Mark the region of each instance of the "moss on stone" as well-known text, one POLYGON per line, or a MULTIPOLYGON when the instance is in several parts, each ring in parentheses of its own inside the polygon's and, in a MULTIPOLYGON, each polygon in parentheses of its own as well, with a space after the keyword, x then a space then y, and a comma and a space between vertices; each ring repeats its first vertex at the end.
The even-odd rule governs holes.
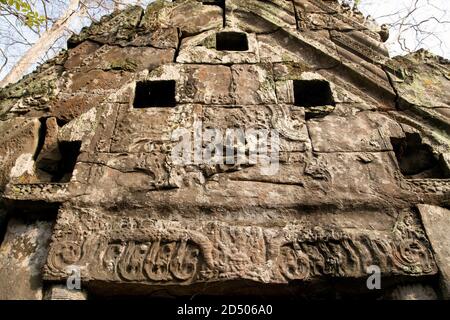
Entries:
POLYGON ((167 2, 163 0, 156 0, 147 7, 141 23, 140 26, 152 30, 156 29, 160 26, 159 15, 162 9, 171 5, 173 4, 167 2))
POLYGON ((203 46, 209 49, 215 49, 216 47, 216 39, 215 34, 206 38, 202 43, 203 46))
POLYGON ((0 120, 4 120, 5 116, 18 100, 19 99, 3 99, 1 100, 0 101, 0 120))
POLYGON ((125 58, 124 60, 121 59, 112 61, 109 66, 110 67, 105 70, 119 70, 132 72, 136 72, 138 67, 138 63, 134 60, 129 58, 125 58))
POLYGON ((122 11, 115 12, 111 15, 102 17, 99 22, 94 23, 90 26, 82 29, 80 34, 72 36, 68 41, 69 47, 73 47, 80 43, 89 39, 105 43, 114 42, 110 40, 118 36, 120 39, 127 38, 127 34, 131 35, 139 23, 143 12, 143 9, 139 6, 131 6, 122 11), (128 32, 124 30, 129 30, 128 32))

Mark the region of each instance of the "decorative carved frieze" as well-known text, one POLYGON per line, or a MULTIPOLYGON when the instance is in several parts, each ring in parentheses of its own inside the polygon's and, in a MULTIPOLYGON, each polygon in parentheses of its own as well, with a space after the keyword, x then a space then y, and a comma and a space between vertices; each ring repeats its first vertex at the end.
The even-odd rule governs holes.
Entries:
POLYGON ((174 223, 138 218, 121 219, 100 215, 96 219, 94 213, 83 212, 92 216, 83 218, 86 223, 82 230, 73 229, 74 233, 69 233, 66 227, 55 232, 45 271, 47 279, 62 280, 68 276, 69 267, 79 266, 84 280, 94 280, 159 284, 190 284, 221 280, 246 279, 260 282, 285 283, 294 280, 311 280, 325 276, 358 278, 367 276, 367 268, 372 265, 380 266, 383 274, 425 275, 435 274, 437 270, 427 238, 420 229, 417 218, 413 212, 401 212, 393 233, 375 232, 370 233, 350 232, 340 229, 311 228, 293 225, 279 228, 252 226, 237 226, 214 222, 185 222, 187 229, 167 227, 174 223))

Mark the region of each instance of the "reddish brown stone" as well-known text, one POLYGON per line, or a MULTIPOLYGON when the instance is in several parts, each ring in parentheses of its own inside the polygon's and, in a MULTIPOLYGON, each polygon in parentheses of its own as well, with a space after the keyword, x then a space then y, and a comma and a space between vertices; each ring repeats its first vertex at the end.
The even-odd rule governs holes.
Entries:
POLYGON ((444 217, 450 204, 450 151, 448 106, 448 62, 424 52, 390 60, 382 40, 386 34, 358 12, 333 1, 297 0, 243 1, 180 1, 154 1, 146 10, 134 6, 106 17, 71 38, 68 50, 16 84, 0 90, 0 199, 0 221, 7 211, 12 218, 0 250, 0 287, 4 298, 42 298, 42 286, 47 287, 47 298, 80 298, 164 294, 174 296, 211 295, 276 295, 315 298, 435 298, 446 293, 447 281, 445 238, 447 225, 444 217), (54 285, 66 282, 72 267, 81 268, 83 291, 75 293, 54 285), (373 265, 381 271, 383 291, 373 291, 365 285, 373 265), (435 285, 438 275, 443 280, 444 290, 435 285), (43 213, 50 222, 40 223, 43 213), (44 241, 51 233, 51 245, 44 241), (55 221, 55 230, 47 229, 55 221))

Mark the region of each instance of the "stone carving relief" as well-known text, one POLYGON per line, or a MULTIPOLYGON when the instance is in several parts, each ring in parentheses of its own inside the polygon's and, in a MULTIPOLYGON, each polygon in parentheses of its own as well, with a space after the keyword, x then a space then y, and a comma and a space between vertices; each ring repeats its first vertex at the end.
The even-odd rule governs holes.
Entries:
POLYGON ((77 240, 63 239, 53 242, 49 255, 45 274, 49 279, 64 276, 67 266, 80 265, 85 279, 94 278, 98 280, 147 283, 190 283, 214 281, 221 279, 248 279, 265 282, 285 283, 294 280, 306 280, 327 275, 337 277, 365 277, 369 265, 378 265, 384 273, 423 275, 436 273, 437 269, 426 236, 417 227, 418 220, 413 212, 401 212, 393 234, 352 234, 342 230, 293 226, 281 230, 252 226, 234 226, 211 222, 202 222, 199 232, 183 231, 176 229, 159 229, 155 222, 134 220, 128 227, 147 226, 128 240, 123 235, 120 239, 114 225, 109 225, 110 231, 108 235, 101 236, 91 235, 77 240))
POLYGON ((391 61, 377 31, 371 29, 358 11, 339 5, 337 1, 285 0, 257 1, 182 1, 155 1, 145 10, 136 7, 102 20, 69 41, 69 50, 19 83, 0 91, 0 113, 8 120, 0 128, 5 156, 0 154, 0 192, 0 225, 3 211, 22 207, 33 213, 42 213, 36 202, 58 214, 44 273, 45 280, 63 282, 69 274, 68 267, 79 266, 84 282, 128 288, 172 288, 182 295, 199 287, 195 284, 216 283, 226 289, 233 283, 286 284, 336 278, 364 279, 369 265, 379 265, 383 275, 409 277, 437 275, 438 268, 417 213, 412 208, 418 203, 450 207, 449 157, 445 118, 428 117, 435 112, 448 113, 445 85, 439 85, 449 72, 441 61, 423 63, 439 71, 432 80, 436 102, 420 98, 410 81, 421 84, 420 92, 427 90, 426 79, 408 63, 409 57, 391 61), (431 159, 440 162, 446 174, 422 172, 402 175, 400 156, 407 150, 392 143, 406 135, 408 123, 424 137, 431 159), (23 175, 41 158, 48 166, 55 155, 42 156, 42 152, 73 141, 79 146, 67 179, 30 180, 23 175), (266 145, 255 153, 255 136, 226 136, 228 130, 270 132, 266 145), (247 158, 268 151, 262 157, 276 159, 276 173, 266 174, 260 170, 263 165, 247 158), (242 163, 223 153, 231 140, 231 149, 245 155, 242 163), (187 148, 176 149, 186 141, 172 135, 179 129, 191 137, 187 148), (271 138, 273 131, 280 137, 275 143, 271 138), (215 139, 218 131, 225 139, 215 139))

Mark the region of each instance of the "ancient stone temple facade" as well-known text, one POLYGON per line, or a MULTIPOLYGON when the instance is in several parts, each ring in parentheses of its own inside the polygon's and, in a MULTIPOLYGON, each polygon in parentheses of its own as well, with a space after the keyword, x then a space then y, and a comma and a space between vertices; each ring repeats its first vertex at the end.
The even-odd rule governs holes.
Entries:
POLYGON ((0 222, 0 299, 103 298, 133 296, 158 296, 223 295, 282 296, 287 294, 302 298, 449 298, 450 290, 450 62, 423 51, 390 60, 384 44, 388 31, 365 19, 357 10, 346 7, 333 0, 242 0, 206 1, 182 0, 170 2, 158 0, 145 9, 136 6, 103 18, 68 41, 68 49, 17 83, 0 90, 0 222), (69 290, 65 284, 79 276, 83 290, 69 290), (381 289, 370 288, 370 275, 381 276, 381 289))

